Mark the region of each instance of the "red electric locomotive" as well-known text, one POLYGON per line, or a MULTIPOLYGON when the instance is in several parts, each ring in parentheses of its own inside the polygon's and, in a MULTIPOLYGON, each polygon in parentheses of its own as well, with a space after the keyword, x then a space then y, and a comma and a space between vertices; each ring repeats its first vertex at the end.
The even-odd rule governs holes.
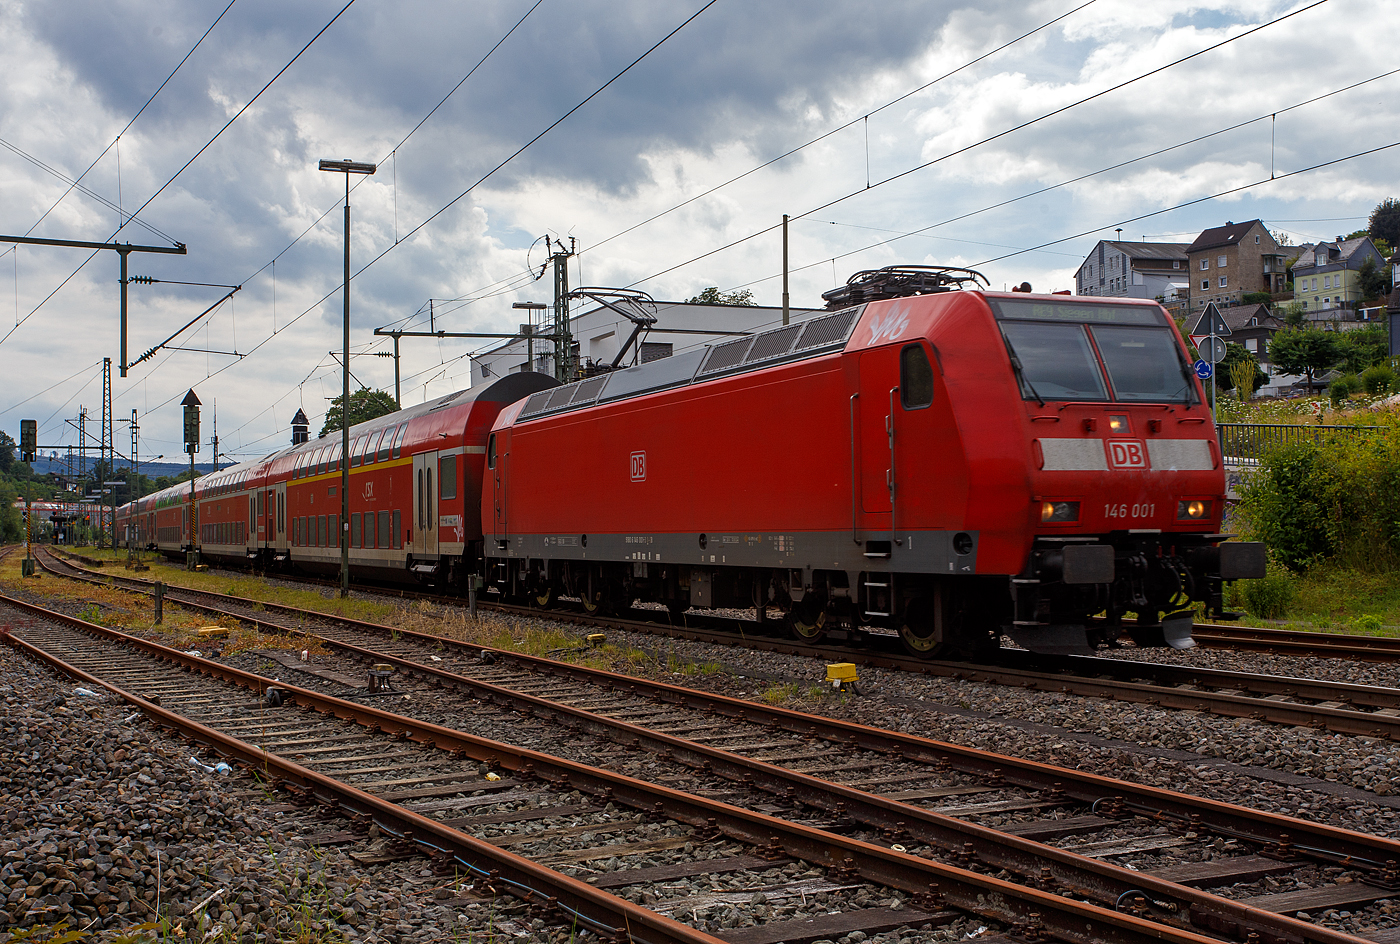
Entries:
POLYGON ((623 608, 639 598, 682 612, 691 607, 751 607, 782 610, 794 635, 812 641, 832 632, 895 632, 915 654, 975 653, 995 645, 1001 630, 1032 650, 1085 652, 1127 631, 1142 645, 1189 646, 1193 603, 1221 612, 1222 580, 1263 576, 1263 548, 1220 534, 1225 480, 1212 417, 1172 319, 1155 302, 950 290, 976 273, 945 273, 915 279, 926 294, 873 301, 743 338, 537 393, 500 413, 488 442, 482 512, 487 582, 504 594, 547 605, 558 596, 578 596, 589 610, 623 608))

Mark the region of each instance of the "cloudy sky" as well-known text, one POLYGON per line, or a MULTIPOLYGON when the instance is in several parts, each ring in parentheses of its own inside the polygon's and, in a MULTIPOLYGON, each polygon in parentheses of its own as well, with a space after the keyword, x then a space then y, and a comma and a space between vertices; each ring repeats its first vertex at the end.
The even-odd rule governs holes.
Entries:
MULTIPOLYGON (((1124 0, 881 0, 537 0, 352 0, 64 0, 0 0, 0 234, 188 247, 188 255, 131 254, 130 273, 164 281, 130 288, 130 358, 161 342, 236 285, 243 289, 124 379, 113 375, 114 415, 141 414, 142 456, 180 457, 180 398, 193 385, 229 459, 255 458, 287 442, 290 416, 302 407, 316 425, 339 387, 343 176, 317 172, 319 157, 378 162, 375 177, 353 180, 353 351, 389 351, 375 326, 428 327, 457 331, 514 330, 513 300, 550 300, 553 282, 538 276, 546 235, 578 241, 572 283, 640 288, 661 300, 685 299, 707 286, 750 289, 761 304, 780 304, 780 216, 791 214, 792 304, 819 307, 820 294, 859 269, 905 262, 979 267, 997 288, 1027 280, 1039 291, 1071 288, 1078 263, 1100 237, 1189 242, 1202 228, 1258 217, 1297 244, 1359 230, 1378 201, 1400 194, 1400 147, 1353 157, 1400 141, 1400 82, 1390 38, 1400 33, 1400 5, 1382 0, 1139 2, 1124 0)), ((101 358, 119 359, 116 253, 5 244, 0 265, 0 427, 18 439, 20 418, 38 418, 43 445, 75 442, 63 420, 101 409, 101 358)), ((468 386, 470 341, 403 340, 404 403, 468 386)), ((391 359, 352 357, 357 380, 393 392, 391 359)))

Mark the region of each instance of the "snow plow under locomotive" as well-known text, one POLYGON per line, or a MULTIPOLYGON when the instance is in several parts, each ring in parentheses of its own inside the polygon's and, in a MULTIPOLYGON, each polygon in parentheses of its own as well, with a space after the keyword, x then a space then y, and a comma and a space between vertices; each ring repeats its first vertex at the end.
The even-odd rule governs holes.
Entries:
MULTIPOLYGON (((358 572, 453 585, 479 578, 504 597, 546 607, 571 596, 589 610, 624 609, 640 598, 680 613, 692 607, 750 607, 782 613, 794 636, 812 641, 828 634, 895 633, 916 655, 977 654, 996 646, 1002 632, 1031 650, 1083 652, 1127 632, 1141 645, 1188 645, 1194 606, 1220 613, 1223 581, 1263 575, 1264 548, 1220 534, 1225 480, 1213 421, 1173 321, 1153 302, 952 289, 976 275, 905 267, 828 294, 853 305, 782 327, 564 385, 534 374, 519 374, 352 429, 350 556, 358 572), (921 294, 889 298, 892 272, 921 294)), ((223 514, 221 495, 246 528, 232 544, 201 543, 204 555, 250 557, 326 571, 338 565, 338 501, 323 496, 339 483, 337 446, 322 439, 228 471, 195 487, 203 521, 223 514)), ((179 490, 148 497, 129 513, 163 551, 181 551, 189 539, 172 530, 182 507, 179 490)))

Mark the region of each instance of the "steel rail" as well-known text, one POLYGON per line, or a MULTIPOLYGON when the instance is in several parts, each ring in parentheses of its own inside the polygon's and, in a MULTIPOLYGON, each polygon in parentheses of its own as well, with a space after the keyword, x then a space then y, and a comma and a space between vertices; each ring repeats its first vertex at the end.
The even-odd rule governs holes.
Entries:
MULTIPOLYGON (((148 715, 156 724, 204 746, 277 786, 333 808, 367 829, 372 824, 385 833, 413 844, 438 861, 445 855, 484 885, 501 884, 522 900, 555 906, 608 939, 648 944, 723 944, 722 940, 469 835, 192 720, 90 674, 14 634, 8 627, 0 629, 2 640, 87 684, 104 688, 148 715)), ((142 641, 0 594, 0 601, 34 614, 129 644, 142 641)), ((179 663, 179 653, 149 644, 141 647, 150 655, 179 663)), ((197 668, 203 673, 234 681, 228 674, 212 670, 213 662, 197 668)), ((311 693, 294 690, 300 697, 311 693)))
MULTIPOLYGON (((525 709, 531 715, 656 754, 802 804, 869 825, 902 842, 911 838, 973 858, 980 864, 1025 875, 1048 887, 1108 903, 1128 902, 1164 914, 1163 923, 1186 927, 1171 916, 1185 916, 1192 924, 1237 928, 1240 938, 1253 932, 1279 940, 1308 941, 1334 940, 1334 932, 1298 920, 1042 843, 1022 838, 897 800, 787 769, 779 765, 716 748, 398 656, 320 636, 322 642, 370 661, 394 665, 406 677, 423 676, 434 685, 468 690, 473 697, 491 703, 525 709)), ((1176 825, 1189 829, 1192 824, 1180 820, 1176 825)))
POLYGON ((1203 645, 1230 649, 1351 658, 1369 661, 1400 661, 1400 638, 1390 637, 1312 632, 1293 630, 1211 624, 1198 624, 1193 630, 1193 638, 1203 645))
MULTIPOLYGON (((1028 936, 1049 934, 1080 944, 1211 944, 1215 938, 926 859, 607 771, 278 682, 1 595, 0 602, 139 650, 149 656, 264 694, 269 687, 281 692, 283 703, 353 721, 373 730, 513 771, 519 780, 542 779, 564 789, 574 789, 755 845, 770 856, 788 855, 912 894, 920 905, 938 907, 951 906, 1010 924, 1028 936)), ((82 672, 84 680, 103 685, 173 728, 244 765, 269 772, 293 789, 362 817, 369 814, 384 829, 430 851, 449 851, 477 874, 490 873, 479 864, 483 857, 521 877, 520 885, 539 894, 535 882, 571 908, 609 908, 598 921, 638 942, 667 941, 713 944, 717 939, 509 853, 192 721, 82 672), (638 936, 634 928, 641 926, 653 936, 638 936)), ((1327 931, 1316 940, 1354 944, 1360 939, 1327 931)), ((10 634, 5 639, 37 655, 43 651, 10 634)))
MULTIPOLYGON (((500 661, 509 661, 546 674, 584 680, 592 684, 643 694, 678 706, 762 724, 802 736, 810 736, 935 765, 950 764, 963 771, 1032 790, 1058 791, 1083 802, 1114 807, 1120 804, 1141 813, 1257 843, 1276 854, 1302 853, 1384 875, 1400 861, 1400 842, 1380 837, 1199 797, 921 737, 663 683, 414 631, 278 604, 268 604, 205 591, 192 592, 275 608, 308 618, 326 619, 382 635, 396 634, 433 646, 450 646, 476 653, 491 652, 500 661)), ((210 606, 209 610, 253 622, 256 618, 210 606)), ((960 677, 973 677, 978 671, 958 665, 960 677)), ((433 674, 432 667, 422 665, 414 671, 433 674)))
POLYGON ((1154 684, 1177 686, 1190 683, 1205 683, 1219 688, 1238 690, 1264 695, 1285 696, 1325 702, 1340 702, 1377 709, 1400 709, 1400 688, 1311 679, 1294 676, 1280 676, 1124 659, 1077 656, 1048 657, 1010 650, 1002 655, 1012 657, 1011 665, 1059 665, 1078 676, 1109 675, 1119 679, 1151 679, 1154 684))

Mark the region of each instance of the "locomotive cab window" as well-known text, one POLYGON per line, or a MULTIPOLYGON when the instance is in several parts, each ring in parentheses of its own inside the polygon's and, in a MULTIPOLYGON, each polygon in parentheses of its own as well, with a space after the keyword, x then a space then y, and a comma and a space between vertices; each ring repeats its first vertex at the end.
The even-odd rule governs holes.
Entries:
POLYGON ((1107 400, 1119 402, 1197 402, 1196 389, 1187 360, 1163 310, 1159 306, 1098 304, 1076 301, 988 299, 998 320, 1024 398, 1039 400, 1107 400))
POLYGON ((904 347, 900 354, 900 390, 901 402, 905 410, 922 409, 932 404, 934 397, 934 380, 933 371, 927 353, 921 345, 915 344, 904 347))
POLYGON ((496 465, 496 437, 493 432, 488 438, 486 458, 486 465, 488 469, 495 469, 496 465))

